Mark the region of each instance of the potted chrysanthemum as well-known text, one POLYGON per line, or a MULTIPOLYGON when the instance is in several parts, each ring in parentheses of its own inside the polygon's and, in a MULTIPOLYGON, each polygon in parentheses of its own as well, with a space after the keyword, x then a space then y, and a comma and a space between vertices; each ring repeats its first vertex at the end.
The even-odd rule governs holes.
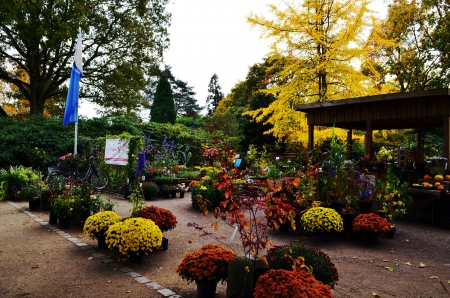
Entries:
POLYGON ((319 233, 324 235, 328 235, 333 232, 341 232, 343 229, 343 220, 341 216, 333 209, 324 207, 312 207, 303 214, 301 218, 301 223, 305 231, 315 233, 319 233))
POLYGON ((98 248, 107 248, 106 241, 105 243, 106 237, 106 233, 110 226, 121 221, 122 217, 116 213, 112 211, 103 211, 94 214, 88 217, 85 222, 83 229, 84 234, 93 239, 98 239, 98 248))
POLYGON ((162 245, 162 233, 158 226, 151 220, 138 217, 136 218, 129 218, 114 224, 110 226, 106 234, 106 243, 109 248, 117 249, 122 254, 122 260, 130 259, 131 262, 138 263, 142 262, 144 255, 147 255, 162 245))
POLYGON ((208 244, 197 250, 187 254, 185 256, 179 265, 176 271, 181 277, 189 282, 196 282, 197 286, 197 298, 213 298, 215 295, 216 286, 219 281, 225 281, 228 276, 228 263, 237 255, 232 251, 218 245, 208 244))
MULTIPOLYGON (((175 215, 169 210, 155 206, 148 206, 141 210, 139 214, 140 217, 152 220, 160 228, 161 232, 169 231, 175 228, 177 224, 177 220, 175 215)), ((168 239, 164 237, 163 238, 162 246, 163 250, 168 250, 168 239)))
POLYGON ((385 219, 374 213, 361 213, 354 219, 353 224, 354 231, 360 232, 364 235, 367 240, 376 240, 379 234, 389 232, 391 229, 391 224, 385 219))
POLYGON ((295 271, 280 269, 279 270, 271 269, 259 278, 255 286, 253 294, 255 298, 261 298, 265 297, 278 298, 286 297, 286 293, 288 293, 288 297, 324 297, 322 298, 330 297, 330 298, 334 297, 329 287, 314 278, 312 274, 304 270, 293 270, 295 271))

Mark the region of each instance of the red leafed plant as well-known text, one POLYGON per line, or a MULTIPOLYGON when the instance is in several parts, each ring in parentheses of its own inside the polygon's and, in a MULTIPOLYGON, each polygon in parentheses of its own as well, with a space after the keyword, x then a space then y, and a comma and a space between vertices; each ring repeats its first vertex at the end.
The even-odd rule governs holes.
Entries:
POLYGON ((299 212, 295 207, 288 203, 283 200, 283 196, 279 198, 272 198, 269 196, 266 200, 267 207, 265 210, 266 217, 268 222, 268 226, 274 229, 278 228, 280 226, 285 226, 290 225, 295 231, 296 227, 296 220, 295 222, 296 217, 299 212))
POLYGON ((139 216, 143 218, 149 219, 155 222, 155 223, 160 229, 163 232, 170 230, 175 228, 177 224, 177 220, 175 215, 169 210, 155 206, 148 206, 140 211, 139 216))
POLYGON ((199 249, 185 255, 185 256, 179 265, 176 271, 182 278, 188 281, 196 281, 217 282, 226 280, 228 276, 227 270, 229 261, 237 255, 232 251, 215 244, 207 244, 199 249))
POLYGON ((383 233, 391 231, 391 226, 389 222, 383 218, 374 213, 364 213, 358 215, 353 222, 353 227, 355 231, 360 231, 378 233, 383 233))
POLYGON ((264 275, 260 276, 255 286, 253 296, 256 298, 283 298, 285 297, 294 298, 313 297, 330 298, 334 297, 329 287, 325 285, 321 282, 315 279, 313 275, 304 270, 297 270, 293 271, 280 269, 280 270, 269 269, 264 275))

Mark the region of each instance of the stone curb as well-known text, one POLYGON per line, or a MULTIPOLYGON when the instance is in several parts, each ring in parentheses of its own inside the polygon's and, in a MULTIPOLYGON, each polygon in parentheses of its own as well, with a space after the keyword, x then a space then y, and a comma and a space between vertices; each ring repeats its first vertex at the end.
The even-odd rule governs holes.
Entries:
POLYGON ((24 209, 20 206, 10 201, 6 201, 18 210, 24 213, 47 229, 51 230, 60 236, 71 242, 76 246, 81 249, 85 252, 93 257, 114 268, 117 268, 125 274, 133 278, 136 282, 140 283, 157 292, 164 297, 169 298, 183 298, 179 295, 169 289, 163 287, 157 283, 143 276, 129 268, 124 266, 120 263, 108 258, 103 254, 98 252, 95 248, 90 246, 67 233, 49 224, 45 221, 31 212, 24 209))

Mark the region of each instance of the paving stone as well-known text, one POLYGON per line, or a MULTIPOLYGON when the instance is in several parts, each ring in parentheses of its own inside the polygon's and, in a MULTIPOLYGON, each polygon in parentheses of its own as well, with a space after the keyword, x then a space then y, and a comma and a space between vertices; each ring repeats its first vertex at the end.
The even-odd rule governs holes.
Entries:
POLYGON ((175 295, 176 293, 168 289, 161 289, 156 291, 158 292, 164 296, 165 297, 172 296, 170 295, 175 295))
POLYGON ((146 277, 143 276, 135 278, 136 281, 140 283, 147 283, 152 282, 146 277))
POLYGON ((93 253, 92 256, 97 258, 101 257, 105 257, 105 255, 101 253, 95 252, 97 253, 93 253))
POLYGON ((75 244, 81 248, 82 247, 91 247, 85 243, 81 242, 75 244))
POLYGON ((157 283, 155 282, 149 282, 151 283, 146 283, 145 285, 150 288, 151 288, 155 290, 162 289, 164 288, 157 283))
POLYGON ((173 295, 171 296, 167 297, 169 298, 182 298, 182 296, 178 295, 173 295))
POLYGON ((108 264, 110 265, 110 266, 114 268, 121 268, 125 266, 118 262, 113 262, 108 264))
POLYGON ((112 259, 107 258, 109 259, 103 259, 102 262, 105 263, 112 263, 116 261, 112 259))
POLYGON ((81 246, 80 245, 80 249, 84 250, 84 251, 92 249, 92 250, 94 249, 90 246, 86 244, 87 245, 81 246))
POLYGON ((130 272, 126 273, 128 275, 134 278, 143 276, 138 273, 133 271, 130 272))
POLYGON ((96 250, 92 249, 88 249, 84 251, 88 254, 91 254, 96 253, 96 250))
POLYGON ((120 268, 119 269, 119 270, 125 273, 131 272, 134 270, 128 267, 122 267, 120 268))

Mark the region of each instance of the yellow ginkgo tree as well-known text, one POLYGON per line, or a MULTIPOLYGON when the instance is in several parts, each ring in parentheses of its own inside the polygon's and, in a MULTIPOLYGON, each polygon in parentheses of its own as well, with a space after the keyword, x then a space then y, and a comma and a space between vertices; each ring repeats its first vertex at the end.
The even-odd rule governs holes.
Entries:
POLYGON ((266 92, 276 95, 276 100, 268 107, 246 112, 254 120, 273 124, 273 128, 266 132, 278 137, 288 136, 291 141, 301 141, 307 133, 305 114, 293 110, 295 105, 344 99, 354 97, 388 93, 392 90, 390 85, 383 84, 382 73, 377 72, 376 64, 380 51, 388 44, 395 44, 385 39, 374 13, 368 7, 371 1, 363 0, 307 0, 301 1, 285 0, 280 8, 272 4, 268 6, 272 15, 271 17, 253 14, 248 17, 248 22, 261 30, 261 37, 273 40, 271 51, 268 55, 272 63, 272 69, 276 69, 266 92))

